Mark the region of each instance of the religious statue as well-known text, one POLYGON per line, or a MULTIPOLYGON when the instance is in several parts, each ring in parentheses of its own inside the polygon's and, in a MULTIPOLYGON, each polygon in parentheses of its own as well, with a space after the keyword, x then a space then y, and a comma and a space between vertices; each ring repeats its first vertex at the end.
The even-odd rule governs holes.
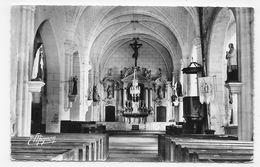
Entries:
POLYGON ((31 80, 34 81, 38 81, 42 80, 42 76, 43 66, 44 62, 43 64, 43 44, 40 44, 40 45, 36 52, 33 64, 32 75, 31 80))
POLYGON ((132 54, 132 58, 135 58, 135 66, 137 66, 138 51, 138 50, 142 45, 143 44, 138 44, 137 40, 138 39, 134 38, 135 41, 134 44, 130 44, 130 45, 134 51, 133 56, 132 54))
POLYGON ((112 69, 111 67, 108 71, 107 76, 108 77, 112 77, 112 69))
POLYGON ((88 100, 92 100, 93 98, 93 91, 91 87, 90 86, 89 91, 88 100))
POLYGON ((108 85, 107 92, 107 98, 109 99, 113 98, 113 90, 112 86, 108 85))
POLYGON ((177 95, 178 97, 182 96, 182 86, 180 82, 181 81, 177 81, 176 85, 176 89, 177 95))
POLYGON ((74 76, 72 82, 73 80, 73 84, 72 95, 77 95, 77 87, 78 79, 76 75, 75 78, 74 76))
POLYGON ((162 86, 159 86, 158 89, 158 98, 161 99, 163 98, 163 93, 162 86))
POLYGON ((94 86, 93 91, 93 101, 97 101, 95 102, 100 101, 100 97, 98 93, 97 86, 94 86))
POLYGON ((128 72, 129 69, 125 67, 124 68, 124 77, 127 77, 129 75, 128 72))
POLYGON ((120 78, 123 79, 124 77, 123 71, 121 69, 120 74, 120 78))
POLYGON ((161 70, 162 69, 158 68, 157 74, 160 79, 162 75, 162 74, 161 70))
POLYGON ((147 72, 147 69, 143 67, 142 70, 142 75, 145 76, 146 76, 147 72))
POLYGON ((146 78, 150 79, 151 77, 151 70, 149 70, 146 75, 146 78))
POLYGON ((238 81, 238 72, 237 57, 236 50, 234 48, 233 44, 231 43, 228 45, 230 50, 226 52, 227 66, 227 81, 225 82, 234 82, 238 81))

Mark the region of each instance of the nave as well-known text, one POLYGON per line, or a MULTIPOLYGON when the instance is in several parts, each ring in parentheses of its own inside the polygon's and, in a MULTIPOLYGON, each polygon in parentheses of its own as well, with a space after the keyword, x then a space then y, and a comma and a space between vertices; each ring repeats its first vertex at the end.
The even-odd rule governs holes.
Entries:
POLYGON ((64 6, 18 5, 11 8, 11 47, 10 108, 11 156, 13 160, 57 161, 148 162, 223 162, 252 161, 254 136, 254 100, 255 96, 254 73, 254 9, 250 7, 237 7, 135 6, 64 6))

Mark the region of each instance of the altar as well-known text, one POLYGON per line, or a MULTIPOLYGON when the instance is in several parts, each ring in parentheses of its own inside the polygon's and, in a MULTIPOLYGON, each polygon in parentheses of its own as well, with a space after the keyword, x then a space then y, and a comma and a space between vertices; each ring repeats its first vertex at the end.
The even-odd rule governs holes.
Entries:
MULTIPOLYGON (((167 80, 166 75, 162 75, 162 71, 159 67, 152 75, 152 70, 145 67, 137 66, 137 57, 138 53, 136 49, 133 57, 135 57, 135 66, 129 67, 124 67, 116 72, 111 67, 101 80, 102 88, 100 100, 100 109, 95 113, 97 116, 95 121, 99 121, 103 124, 107 126, 108 130, 131 130, 133 125, 138 126, 140 130, 165 130, 165 126, 172 124, 175 116, 175 111, 180 108, 174 108, 172 99, 173 93, 173 88, 172 81, 167 80), (117 76, 119 71, 119 77, 117 76)), ((136 41, 132 46, 141 46, 136 41)))

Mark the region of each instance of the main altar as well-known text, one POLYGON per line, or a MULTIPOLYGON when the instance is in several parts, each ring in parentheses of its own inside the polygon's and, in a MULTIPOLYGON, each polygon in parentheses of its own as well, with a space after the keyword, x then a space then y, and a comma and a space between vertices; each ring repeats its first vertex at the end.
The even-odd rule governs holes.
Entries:
POLYGON ((114 77, 113 73, 113 69, 108 69, 107 73, 101 82, 103 86, 103 92, 102 108, 103 112, 101 115, 102 124, 106 125, 107 130, 132 130, 134 126, 138 126, 140 130, 165 130, 165 126, 169 125, 174 123, 169 121, 172 120, 174 114, 172 109, 173 105, 172 100, 172 96, 173 92, 172 87, 172 82, 167 80, 162 77, 162 73, 159 67, 156 73, 156 76, 151 76, 151 70, 144 67, 137 66, 137 59, 138 53, 136 47, 141 47, 141 44, 138 44, 136 40, 132 47, 135 51, 132 58, 135 58, 135 66, 131 67, 125 67, 120 70, 120 79, 114 77))

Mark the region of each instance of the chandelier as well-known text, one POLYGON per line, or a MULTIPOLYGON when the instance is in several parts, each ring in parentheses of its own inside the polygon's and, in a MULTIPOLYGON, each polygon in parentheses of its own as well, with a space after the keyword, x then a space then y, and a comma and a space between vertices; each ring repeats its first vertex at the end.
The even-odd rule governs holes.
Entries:
POLYGON ((132 82, 132 86, 130 88, 130 93, 132 96, 134 102, 137 102, 138 100, 139 95, 140 97, 140 86, 138 86, 138 80, 136 78, 136 69, 134 69, 134 77, 132 82))

